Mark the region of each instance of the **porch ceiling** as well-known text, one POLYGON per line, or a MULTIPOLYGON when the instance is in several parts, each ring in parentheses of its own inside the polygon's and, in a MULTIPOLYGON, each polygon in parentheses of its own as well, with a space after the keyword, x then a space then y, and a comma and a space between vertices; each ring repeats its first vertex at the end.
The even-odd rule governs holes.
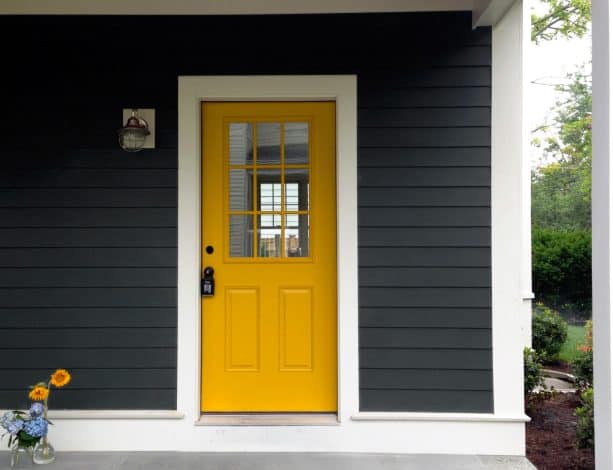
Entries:
POLYGON ((506 12, 514 0, 308 0, 236 0, 232 1, 222 0, 132 0, 128 2, 124 0, 57 0, 51 1, 29 0, 1 0, 0 5, 0 15, 71 14, 105 14, 116 15, 145 14, 152 15, 213 14, 284 14, 374 12, 449 11, 473 11, 473 26, 485 26, 495 24, 506 12))

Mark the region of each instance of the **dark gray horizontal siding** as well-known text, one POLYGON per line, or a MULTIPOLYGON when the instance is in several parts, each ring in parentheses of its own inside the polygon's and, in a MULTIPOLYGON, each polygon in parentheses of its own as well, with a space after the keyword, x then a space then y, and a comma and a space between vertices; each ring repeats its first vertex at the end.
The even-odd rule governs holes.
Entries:
POLYGON ((9 172, 3 172, 0 176, 0 186, 4 188, 96 188, 104 187, 119 188, 149 187, 172 188, 177 187, 176 170, 160 169, 124 168, 120 171, 106 168, 97 169, 47 168, 41 169, 14 169, 9 172))
MULTIPOLYGON (((177 286, 177 159, 176 146, 129 155, 117 148, 114 138, 101 146, 95 134, 81 133, 71 144, 68 133, 57 131, 52 135, 35 137, 48 143, 44 148, 10 148, 1 155, 5 168, 0 177, 0 333, 6 339, 0 343, 0 371, 6 379, 0 389, 0 407, 27 407, 27 387, 59 367, 69 368, 73 375, 71 384, 53 395, 53 407, 79 409, 172 409, 176 408, 177 286)), ((117 119, 112 127, 101 123, 95 125, 100 133, 120 127, 117 119)), ((75 112, 58 105, 54 113, 67 116, 75 112)))
POLYGON ((489 86, 482 86, 478 87, 452 87, 414 88, 384 88, 360 90, 358 95, 360 107, 379 107, 402 108, 422 107, 426 108, 437 107, 447 108, 452 107, 459 107, 490 106, 491 90, 489 86))
POLYGON ((380 411, 379 403, 385 403, 385 411, 412 411, 419 412, 425 410, 435 410, 439 412, 490 412, 493 407, 492 391, 472 390, 424 390, 388 389, 384 390, 376 389, 361 388, 360 397, 361 411, 380 411))
POLYGON ((132 328, 82 328, 76 329, 64 327, 34 330, 30 329, 0 329, 0 334, 5 335, 0 350, 9 349, 20 349, 29 348, 31 344, 35 344, 38 348, 48 348, 59 347, 71 349, 80 348, 176 348, 176 328, 153 328, 144 335, 139 335, 140 331, 132 328), (57 338, 62 338, 61 344, 57 338))
POLYGON ((164 248, 177 247, 177 231, 175 227, 150 227, 144 228, 136 227, 20 227, 18 228, 0 228, 0 246, 4 248, 62 248, 71 247, 75 248, 92 247, 141 247, 145 244, 150 247, 160 247, 164 248))
POLYGON ((373 384, 373 389, 391 390, 396 389, 429 390, 447 390, 451 387, 455 390, 488 391, 492 390, 490 371, 486 370, 433 370, 413 369, 400 371, 391 369, 363 369, 362 375, 368 382, 373 384))
MULTIPOLYGON (((447 53, 441 67, 402 76, 377 77, 359 82, 358 183, 360 346, 360 408, 365 411, 418 411, 491 412, 493 408, 492 388, 491 285, 491 175, 490 166, 491 78, 489 49, 476 46, 468 39, 447 53)), ((480 35, 479 46, 489 46, 489 38, 480 35)))
POLYGON ((70 328, 140 328, 144 325, 153 328, 176 328, 176 307, 63 307, 53 308, 23 307, 18 310, 11 308, 0 308, 0 316, 3 320, 2 325, 6 328, 56 328, 60 326, 70 328))
POLYGON ((362 129, 358 137, 358 147, 434 147, 443 145, 451 147, 469 147, 488 146, 490 142, 490 132, 488 127, 403 127, 403 132, 398 132, 398 127, 377 128, 367 127, 362 129))
POLYGON ((3 62, 13 73, 6 75, 0 127, 0 329, 14 337, 2 349, 0 408, 25 407, 27 385, 57 367, 73 368, 73 384, 54 395, 54 408, 174 409, 176 405, 177 117, 177 75, 354 74, 358 76, 360 326, 361 408, 367 410, 464 411, 491 410, 490 280, 490 160, 491 30, 471 28, 470 12, 449 13, 200 17, 131 16, 127 17, 0 17, 0 39, 15 46, 4 51, 3 62), (130 155, 118 149, 116 130, 121 124, 120 109, 131 105, 156 108, 156 149, 130 155), (140 73, 149 80, 128 82, 117 70, 130 69, 134 61, 117 53, 126 39, 116 31, 165 31, 151 37, 139 60, 140 73), (242 47, 256 36, 263 43, 277 43, 280 36, 294 39, 263 54, 252 54, 242 47), (19 344, 28 333, 41 344, 24 350, 19 344), (33 116, 45 126, 24 126, 33 116), (311 34, 314 23, 322 34, 311 34))
MULTIPOLYGON (((490 109, 486 107, 460 107, 456 108, 367 108, 359 110, 358 115, 363 127, 382 128, 399 128, 412 127, 416 129, 427 128, 435 129, 439 127, 443 130, 447 128, 458 128, 475 127, 482 130, 490 125, 490 109)), ((431 135, 435 131, 429 130, 425 135, 431 135)), ((459 136, 464 134, 459 132, 459 136)))
POLYGON ((490 288, 448 288, 402 287, 398 288, 384 287, 361 287, 359 293, 360 305, 366 307, 489 307, 491 303, 489 297, 490 288))
POLYGON ((62 288, 51 287, 47 288, 0 288, 0 305, 7 308, 56 307, 176 307, 176 288, 137 288, 133 287, 127 288, 107 288, 103 287, 91 288, 62 288))
POLYGON ((408 248, 404 247, 364 248, 359 248, 359 267, 389 267, 393 266, 434 267, 489 267, 491 263, 490 248, 466 248, 461 247, 436 247, 432 248, 422 247, 408 248))
MULTIPOLYGON (((396 369, 461 370, 491 370, 491 349, 472 349, 460 348, 456 349, 430 348, 373 348, 360 346, 360 369, 396 369)), ((361 388, 368 388, 373 384, 361 382, 361 388)))
MULTIPOLYGON (((58 408, 72 408, 93 409, 99 402, 97 396, 100 392, 104 400, 113 400, 118 403, 122 403, 125 409, 131 409, 144 408, 155 409, 160 407, 160 403, 173 404, 176 384, 176 368, 169 368, 98 369, 84 368, 71 368, 72 380, 69 387, 53 392, 53 407, 58 408), (139 405, 130 395, 134 395, 143 399, 143 404, 139 405), (108 389, 113 384, 120 384, 114 389, 108 389), (160 394, 157 397, 151 393, 152 390, 160 394), (109 378, 112 378, 112 384, 109 384, 109 378)), ((33 381, 33 377, 46 377, 53 371, 49 369, 28 369, 26 370, 4 370, 3 375, 13 389, 0 391, 0 399, 5 399, 24 404, 23 409, 28 406, 23 391, 33 381)))
MULTIPOLYGON (((176 368, 176 347, 158 348, 147 347, 141 348, 130 347, 126 348, 64 348, 60 346, 53 348, 32 348, 6 349, 2 350, 3 364, 3 369, 25 369, 24 364, 31 364, 30 369, 53 369, 59 366, 69 369, 121 369, 176 368)), ((63 337, 58 337, 59 344, 63 337)), ((112 382, 112 377, 109 377, 109 382, 112 382)))
MULTIPOLYGON (((43 151, 33 151, 31 147, 24 149, 12 149, 6 152, 6 167, 13 169, 30 169, 34 167, 38 169, 44 168, 57 170, 58 168, 73 169, 81 168, 88 169, 114 169, 123 168, 132 170, 149 168, 158 170, 165 169, 177 169, 177 157, 175 148, 164 149, 159 147, 155 151, 155 158, 152 158, 152 151, 134 153, 127 159, 125 153, 118 146, 105 148, 71 148, 61 147, 48 148, 43 151)), ((160 116, 158 112, 158 125, 160 125, 160 116)), ((48 111, 54 114, 58 112, 54 110, 48 111)))
POLYGON ((76 188, 64 188, 28 188, 18 192, 14 191, 0 191, 0 207, 40 208, 67 207, 109 208, 122 207, 176 207, 176 188, 76 188))
POLYGON ((83 207, 63 207, 61 208, 0 208, 0 227, 131 227, 176 227, 177 221, 176 208, 113 208, 83 207))
POLYGON ((429 227, 441 225, 448 226, 488 227, 491 215, 489 207, 407 207, 379 207, 375 208, 360 208, 358 214, 361 226, 425 226, 429 227))
MULTIPOLYGON (((105 389, 108 385, 108 377, 112 376, 115 381, 121 384, 121 389, 132 389, 155 388, 174 389, 176 382, 176 371, 172 369, 83 369, 73 368, 70 389, 83 390, 105 389)), ((30 369, 26 370, 6 370, 3 374, 8 383, 15 384, 29 384, 33 377, 45 377, 52 371, 45 369, 30 369)), ((54 390, 54 401, 56 395, 54 390)))
MULTIPOLYGON (((163 410, 175 407, 176 399, 176 387, 164 389, 156 386, 143 387, 139 389, 114 389, 107 386, 103 388, 79 389, 69 387, 53 392, 53 407, 57 409, 104 409, 109 407, 102 404, 113 403, 113 409, 122 409, 131 410, 138 409, 153 410, 158 409, 163 410)), ((0 390, 0 403, 16 403, 15 408, 27 409, 30 405, 23 390, 0 390)), ((113 376, 107 374, 108 378, 113 376)))
POLYGON ((443 247, 455 246, 468 247, 489 247, 491 239, 489 227, 386 227, 384 231, 379 227, 360 227, 361 247, 383 247, 390 246, 395 247, 443 247))
MULTIPOLYGON (((156 342, 162 344, 176 342, 175 328, 143 329, 107 329, 89 328, 81 329, 76 333, 70 330, 57 331, 54 338, 48 335, 55 330, 38 330, 43 336, 36 336, 42 343, 38 349, 2 349, 3 367, 2 374, 7 379, 0 393, 1 403, 12 403, 19 408, 27 408, 28 404, 26 391, 33 381, 47 377, 59 364, 71 370, 73 379, 69 387, 56 391, 53 396, 53 408, 96 409, 112 407, 116 409, 167 409, 176 407, 176 346, 135 345, 135 338, 161 338, 156 342), (84 346, 70 344, 46 348, 47 343, 69 339, 86 338, 92 339, 91 344, 84 346), (32 364, 32 368, 17 368, 13 365, 32 364), (120 344, 114 337, 118 331, 123 339, 120 344), (98 348, 98 343, 105 345, 98 348)), ((5 333, 19 337, 21 330, 9 330, 5 333)), ((25 340, 29 341, 36 330, 29 329, 25 340)), ((172 310, 172 320, 176 325, 176 311, 172 310)))
POLYGON ((0 268, 13 267, 17 268, 28 267, 176 267, 176 260, 177 252, 176 248, 162 248, 158 247, 144 248, 131 247, 127 248, 114 248, 99 247, 77 248, 12 248, 0 249, 0 268))
POLYGON ((359 168, 373 167, 377 168, 383 165, 387 167, 407 167, 411 168, 419 166, 430 167, 455 167, 490 166, 490 151, 488 147, 471 147, 467 148, 459 147, 402 148, 377 147, 360 149, 359 168))
POLYGON ((428 267, 418 267, 366 268, 360 270, 360 287, 367 288, 378 287, 423 287, 432 288, 451 287, 456 288, 460 287, 487 288, 491 286, 490 268, 428 267))
POLYGON ((490 187, 490 169, 483 167, 466 168, 462 167, 428 168, 407 168, 385 167, 385 163, 382 159, 380 168, 360 168, 358 174, 358 184, 360 189, 366 187, 440 187, 490 187))
POLYGON ((24 287, 29 288, 82 288, 119 287, 123 288, 130 287, 172 287, 176 284, 177 274, 176 268, 145 268, 141 267, 131 268, 102 268, 98 267, 66 268, 59 268, 55 267, 49 268, 32 267, 19 269, 11 268, 0 268, 0 285, 4 288, 24 287))
MULTIPOLYGON (((372 74, 368 76, 368 81, 360 85, 361 91, 365 93, 369 91, 377 91, 384 86, 401 89, 407 88, 456 87, 491 86, 491 70, 489 65, 479 66, 473 63, 469 66, 439 67, 421 70, 417 73, 408 74, 404 72, 400 74, 390 70, 379 76, 372 74)), ((478 31, 475 37, 480 37, 481 44, 470 44, 489 47, 489 36, 478 31)), ((465 44, 469 44, 475 38, 467 38, 465 44)))
POLYGON ((414 188, 408 187, 400 188, 366 187, 361 189, 361 208, 376 207, 407 207, 410 203, 410 207, 452 207, 454 211, 463 207, 488 207, 490 199, 490 188, 478 187, 472 187, 457 188, 453 187, 433 188, 414 188))
POLYGON ((436 307, 421 308, 417 307, 361 307, 359 314, 359 325, 364 328, 368 327, 403 328, 407 327, 426 328, 489 328, 491 324, 491 317, 490 308, 468 308, 450 307, 446 308, 436 307))
POLYGON ((424 328, 402 328, 396 327, 382 328, 362 327, 360 331, 360 345, 365 348, 430 348, 433 343, 442 348, 463 349, 486 349, 491 347, 491 335, 489 329, 464 329, 424 328))

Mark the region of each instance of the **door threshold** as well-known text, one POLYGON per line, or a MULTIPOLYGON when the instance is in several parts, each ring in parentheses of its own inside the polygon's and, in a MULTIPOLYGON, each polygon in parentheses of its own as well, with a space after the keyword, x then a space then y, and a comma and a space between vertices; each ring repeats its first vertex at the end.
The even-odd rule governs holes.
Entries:
POLYGON ((335 426, 340 424, 336 413, 203 413, 195 424, 199 426, 335 426))

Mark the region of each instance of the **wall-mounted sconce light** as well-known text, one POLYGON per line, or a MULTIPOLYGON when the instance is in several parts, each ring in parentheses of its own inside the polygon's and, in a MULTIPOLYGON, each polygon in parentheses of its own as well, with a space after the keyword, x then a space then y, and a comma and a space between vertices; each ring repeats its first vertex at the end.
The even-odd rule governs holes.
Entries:
POLYGON ((144 109, 128 108, 123 110, 123 118, 126 124, 118 131, 119 139, 119 143, 122 149, 129 152, 136 152, 146 148, 154 148, 154 129, 155 109, 144 109))

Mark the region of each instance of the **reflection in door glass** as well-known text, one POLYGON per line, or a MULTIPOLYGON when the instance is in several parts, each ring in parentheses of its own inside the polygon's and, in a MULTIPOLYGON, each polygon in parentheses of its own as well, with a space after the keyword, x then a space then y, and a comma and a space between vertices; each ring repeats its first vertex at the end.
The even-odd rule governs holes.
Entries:
POLYGON ((287 214, 285 221, 285 251, 287 257, 309 257, 309 215, 287 214))
POLYGON ((309 122, 276 122, 265 121, 229 123, 229 164, 226 171, 227 205, 230 220, 229 235, 230 256, 244 258, 302 258, 310 256, 309 214, 310 210, 309 122))
POLYGON ((285 169, 286 197, 286 211, 305 211, 309 209, 309 172, 308 168, 303 169, 285 169))
POLYGON ((264 211, 281 211, 282 207, 281 196, 281 175, 280 170, 276 169, 264 170, 258 168, 257 173, 258 195, 258 205, 257 210, 264 211))
POLYGON ((235 165, 244 165, 253 163, 253 138, 252 125, 249 123, 231 123, 229 126, 229 137, 230 159, 230 164, 235 165))
POLYGON ((253 252, 253 215, 230 215, 230 257, 251 257, 253 252))
POLYGON ((229 173, 230 185, 230 191, 229 195, 230 201, 230 209, 238 211, 249 211, 253 210, 253 205, 252 174, 252 170, 248 169, 231 169, 229 173))
POLYGON ((308 149, 308 122, 291 122, 289 123, 285 123, 284 129, 285 164, 307 164, 309 160, 308 149))
POLYGON ((280 213, 278 214, 263 214, 258 217, 258 239, 257 243, 258 249, 258 256, 268 258, 281 256, 281 225, 282 217, 280 213))
POLYGON ((258 123, 256 127, 257 153, 257 164, 280 164, 280 144, 281 140, 280 135, 280 123, 258 123))

